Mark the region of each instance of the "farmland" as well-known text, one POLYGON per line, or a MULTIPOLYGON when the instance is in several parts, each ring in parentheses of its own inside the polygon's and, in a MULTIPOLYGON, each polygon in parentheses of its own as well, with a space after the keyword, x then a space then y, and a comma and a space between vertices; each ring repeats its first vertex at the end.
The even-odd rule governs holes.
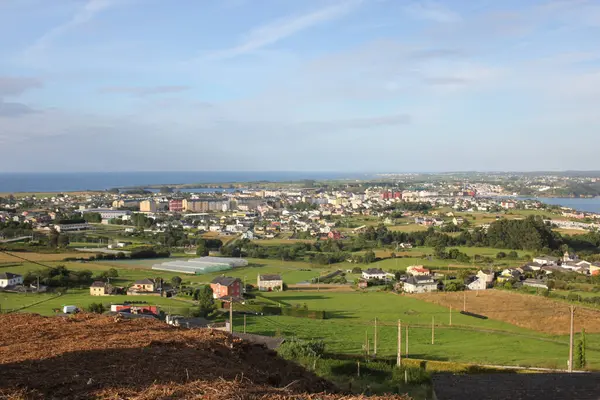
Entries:
MULTIPOLYGON (((323 320, 307 320, 300 318, 277 316, 266 317, 254 316, 247 317, 247 331, 259 334, 293 336, 304 338, 322 338, 330 352, 359 355, 364 351, 365 335, 369 335, 371 349, 373 349, 374 318, 378 318, 378 355, 391 357, 396 353, 397 321, 402 320, 403 325, 409 327, 409 357, 447 361, 563 368, 568 354, 568 337, 525 328, 494 319, 483 320, 458 314, 455 307, 452 316, 453 326, 449 326, 450 308, 422 301, 416 297, 379 292, 290 292, 280 293, 266 293, 263 298, 276 304, 295 306, 305 306, 313 310, 326 310, 330 318, 323 320), (431 327, 432 321, 436 324, 435 345, 431 345, 431 327)), ((588 349, 588 360, 591 367, 600 369, 600 335, 588 335, 588 341, 596 347, 588 349)), ((235 318, 234 329, 241 330, 243 322, 241 318, 235 318)), ((487 304, 488 309, 494 306, 487 304)))
MULTIPOLYGON (((473 292, 467 293, 467 310, 476 313, 485 315, 491 318, 525 328, 550 334, 568 334, 570 321, 569 305, 542 297, 496 290, 489 290, 474 294, 473 292)), ((600 310, 594 310, 580 307, 576 309, 575 330, 579 332, 582 328, 591 333, 600 333, 600 310)), ((448 307, 452 306, 455 310, 463 308, 464 293, 428 293, 414 296, 415 298, 448 307)))

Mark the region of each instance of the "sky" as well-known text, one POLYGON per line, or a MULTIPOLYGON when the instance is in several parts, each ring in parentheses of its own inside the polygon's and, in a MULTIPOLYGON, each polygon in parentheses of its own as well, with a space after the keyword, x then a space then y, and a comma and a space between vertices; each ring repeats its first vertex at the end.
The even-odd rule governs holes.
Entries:
POLYGON ((443 1, 385 0, 0 0, 0 172, 122 171, 340 171, 363 172, 448 171, 599 170, 600 131, 600 2, 596 0, 447 0, 443 1))

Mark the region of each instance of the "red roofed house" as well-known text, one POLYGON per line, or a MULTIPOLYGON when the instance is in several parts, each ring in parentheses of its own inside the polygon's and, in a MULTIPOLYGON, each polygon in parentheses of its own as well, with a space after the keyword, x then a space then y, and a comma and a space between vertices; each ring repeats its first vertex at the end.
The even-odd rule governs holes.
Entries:
POLYGON ((216 299, 227 297, 242 297, 242 283, 239 278, 227 277, 222 276, 216 278, 212 281, 210 286, 213 291, 213 297, 216 299))
POLYGON ((335 240, 340 240, 342 237, 340 232, 338 231, 330 231, 327 236, 329 240, 330 239, 335 240))
POLYGON ((429 269, 425 268, 421 265, 422 266, 409 266, 406 271, 407 273, 412 275, 415 276, 427 276, 431 275, 431 271, 429 269))

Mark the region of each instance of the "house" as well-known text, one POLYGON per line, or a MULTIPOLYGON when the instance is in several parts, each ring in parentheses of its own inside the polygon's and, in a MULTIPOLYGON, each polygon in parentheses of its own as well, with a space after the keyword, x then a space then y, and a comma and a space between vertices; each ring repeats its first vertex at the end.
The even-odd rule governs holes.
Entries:
POLYGON ((464 223, 464 219, 461 217, 454 217, 452 221, 453 224, 459 226, 457 225, 462 225, 464 223))
POLYGON ((417 265, 419 266, 409 266, 406 271, 408 275, 409 274, 415 276, 427 276, 431 275, 431 271, 423 266, 421 265, 417 265))
POLYGON ((570 254, 568 251, 563 254, 563 258, 562 261, 565 262, 574 262, 578 260, 578 256, 574 254, 570 254))
POLYGON ((532 261, 543 266, 553 265, 557 265, 558 263, 558 258, 550 256, 540 256, 538 257, 534 257, 532 261))
POLYGON ((537 279, 525 279, 523 282, 523 286, 535 287, 536 288, 548 289, 548 287, 546 283, 541 280, 537 279))
POLYGON ((90 295, 93 296, 101 296, 110 295, 114 292, 114 288, 110 284, 100 281, 95 281, 90 287, 90 295))
POLYGON ((592 276, 596 276, 600 275, 600 262, 596 262, 591 264, 589 269, 590 273, 592 276))
POLYGON ((213 292, 213 297, 216 299, 220 299, 226 297, 233 297, 238 298, 242 296, 242 284, 241 279, 237 278, 221 276, 214 279, 213 280, 210 285, 213 292))
POLYGON ((341 233, 338 231, 334 230, 329 232, 328 231, 327 237, 328 239, 335 240, 340 240, 342 237, 341 233))
POLYGON ((134 282, 131 288, 136 289, 137 291, 150 292, 154 292, 155 290, 156 285, 154 281, 150 279, 146 278, 146 279, 139 280, 134 282))
POLYGON ((436 291, 438 290, 438 283, 430 276, 410 276, 406 281, 403 286, 403 291, 409 293, 424 293, 436 291))
POLYGON ((405 249, 412 249, 413 247, 413 245, 409 243, 400 243, 399 247, 405 249))
POLYGON ((512 280, 520 280, 521 274, 522 276, 521 272, 516 269, 510 268, 503 270, 498 278, 498 282, 506 282, 512 280))
POLYGON ((283 290, 283 281, 280 275, 273 274, 269 274, 261 275, 259 273, 257 280, 257 286, 259 291, 274 291, 283 290))
POLYGON ((368 281, 367 281, 363 279, 359 279, 357 286, 362 289, 366 289, 368 286, 368 281))
POLYGON ((473 280, 469 283, 467 284, 467 288, 470 290, 486 290, 488 287, 488 285, 485 279, 486 278, 481 278, 477 276, 475 276, 473 280))
POLYGON ((141 280, 135 281, 131 287, 127 290, 127 295, 160 295, 160 291, 159 284, 161 282, 156 282, 153 280, 147 278, 141 280))
POLYGON ((3 272, 5 273, 0 273, 0 288, 4 288, 6 287, 18 285, 22 285, 23 283, 23 276, 16 274, 8 272, 3 272))
POLYGON ((493 271, 489 270, 487 271, 481 270, 477 273, 476 277, 481 280, 483 280, 486 284, 488 288, 492 285, 495 278, 495 274, 493 271))
POLYGON ((382 270, 378 268, 370 268, 362 272, 362 278, 367 280, 376 279, 385 280, 387 277, 389 275, 382 270))

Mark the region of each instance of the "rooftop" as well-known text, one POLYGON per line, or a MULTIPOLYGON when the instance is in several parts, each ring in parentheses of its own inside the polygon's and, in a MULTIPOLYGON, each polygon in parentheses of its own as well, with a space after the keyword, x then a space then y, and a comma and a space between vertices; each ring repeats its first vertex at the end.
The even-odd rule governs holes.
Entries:
POLYGON ((229 277, 218 277, 212 280, 214 281, 210 282, 214 284, 219 284, 223 286, 229 286, 233 284, 234 282, 239 281, 239 278, 229 277))

